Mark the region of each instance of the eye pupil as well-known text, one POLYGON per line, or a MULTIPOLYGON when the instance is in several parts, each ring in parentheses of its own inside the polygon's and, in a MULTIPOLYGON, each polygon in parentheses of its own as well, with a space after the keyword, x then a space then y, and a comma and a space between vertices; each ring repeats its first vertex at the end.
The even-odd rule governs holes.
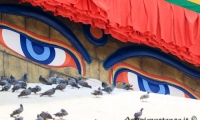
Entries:
MULTIPOLYGON (((30 55, 35 59, 39 61, 44 61, 48 59, 50 55, 50 49, 47 47, 43 47, 44 49, 43 53, 39 55, 36 53, 35 52, 31 41, 27 39, 26 40, 27 49, 30 55)), ((35 50, 37 50, 36 48, 35 50)))
POLYGON ((39 55, 43 53, 44 53, 44 47, 37 43, 33 42, 32 43, 32 47, 35 53, 39 55))

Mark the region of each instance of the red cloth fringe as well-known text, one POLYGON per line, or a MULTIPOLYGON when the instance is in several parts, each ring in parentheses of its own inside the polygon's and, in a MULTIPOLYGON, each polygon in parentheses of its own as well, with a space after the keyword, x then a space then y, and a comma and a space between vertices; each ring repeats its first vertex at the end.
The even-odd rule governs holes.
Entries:
POLYGON ((167 53, 171 53, 175 55, 181 59, 193 64, 196 66, 200 66, 200 15, 197 13, 175 5, 169 3, 163 0, 21 0, 21 2, 29 2, 34 6, 38 6, 42 7, 44 11, 52 11, 56 17, 57 16, 60 15, 76 22, 81 22, 85 24, 90 24, 94 27, 98 27, 104 30, 106 34, 111 34, 115 38, 123 42, 130 42, 142 44, 145 44, 149 46, 159 48, 163 51, 167 53))

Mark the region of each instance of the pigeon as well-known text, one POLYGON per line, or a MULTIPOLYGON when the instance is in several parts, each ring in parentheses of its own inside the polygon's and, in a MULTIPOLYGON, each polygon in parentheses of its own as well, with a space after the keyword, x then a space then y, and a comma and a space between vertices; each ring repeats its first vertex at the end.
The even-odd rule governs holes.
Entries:
POLYGON ((3 86, 7 84, 9 82, 6 80, 1 80, 0 83, 1 86, 3 86))
POLYGON ((11 74, 10 79, 10 83, 13 85, 17 82, 15 78, 15 76, 14 78, 11 74))
POLYGON ((123 82, 122 89, 126 90, 130 90, 130 88, 134 85, 127 84, 123 82))
POLYGON ((109 85, 105 82, 102 82, 102 87, 105 88, 109 85))
POLYGON ((23 81, 27 83, 28 81, 28 74, 26 73, 17 81, 23 81))
POLYGON ((52 83, 47 81, 46 79, 41 76, 43 75, 40 75, 39 80, 42 84, 48 85, 52 85, 52 83))
POLYGON ((140 101, 141 100, 149 98, 149 92, 147 92, 148 93, 143 95, 140 97, 140 101))
POLYGON ((42 95, 46 95, 50 96, 54 94, 56 89, 57 88, 53 88, 49 90, 48 90, 43 93, 41 93, 40 97, 44 96, 42 95))
POLYGON ((68 78, 68 85, 71 85, 73 89, 75 87, 79 89, 80 88, 77 84, 76 80, 71 78, 68 78))
POLYGON ((13 88, 12 87, 12 92, 16 92, 15 91, 20 89, 21 88, 21 84, 15 84, 13 88))
POLYGON ((115 87, 113 84, 112 86, 108 86, 101 90, 104 91, 110 94, 114 89, 115 87))
POLYGON ((88 83, 82 80, 81 81, 81 77, 78 77, 77 81, 79 82, 77 83, 83 87, 92 88, 89 84, 88 86, 88 83))
POLYGON ((143 107, 140 111, 135 113, 134 115, 135 119, 138 119, 142 114, 143 107))
POLYGON ((98 90, 95 90, 95 91, 90 94, 92 94, 96 96, 100 95, 104 95, 103 94, 100 87, 99 86, 98 90))
POLYGON ((20 84, 21 86, 21 88, 26 89, 27 87, 27 83, 23 81, 18 81, 14 82, 11 84, 15 86, 16 84, 20 84))
POLYGON ((67 110, 61 109, 61 112, 58 112, 54 114, 56 117, 60 117, 61 118, 69 114, 65 111, 67 110))
POLYGON ((8 83, 5 85, 4 86, 1 91, 7 91, 11 88, 11 84, 9 83, 8 83))
POLYGON ((44 120, 38 113, 37 118, 36 120, 44 120))
POLYGON ((70 78, 69 76, 67 83, 69 84, 73 83, 71 82, 77 83, 77 80, 73 78, 70 78))
POLYGON ((31 94, 31 89, 29 88, 27 89, 26 89, 22 91, 21 92, 18 96, 19 97, 24 96, 28 97, 27 96, 31 94))
POLYGON ((56 90, 60 90, 63 91, 66 87, 67 85, 63 83, 60 83, 60 84, 56 86, 56 90))
POLYGON ((18 82, 21 86, 21 88, 26 89, 27 87, 27 83, 23 81, 17 81, 17 84, 18 82))
POLYGON ((13 117, 14 115, 18 115, 22 113, 23 111, 23 106, 24 105, 20 104, 20 108, 19 108, 15 110, 14 110, 12 114, 10 114, 10 117, 13 117))
POLYGON ((23 117, 15 117, 14 116, 15 120, 23 120, 23 117))
POLYGON ((3 75, 2 77, 1 75, 1 80, 7 80, 8 78, 7 77, 3 75))
POLYGON ((56 77, 50 77, 49 79, 49 83, 50 82, 53 84, 57 84, 56 77))
POLYGON ((73 89, 75 87, 79 89, 80 87, 75 83, 73 81, 70 85, 72 86, 73 89))
POLYGON ((37 92, 41 91, 41 87, 37 85, 33 88, 29 87, 29 90, 30 88, 31 92, 35 92, 33 93, 37 94, 37 92))
POLYGON ((59 76, 57 76, 56 79, 57 84, 64 83, 65 83, 64 79, 59 76))
POLYGON ((54 120, 54 118, 47 112, 43 112, 42 110, 42 113, 40 115, 44 120, 49 119, 53 119, 54 120))

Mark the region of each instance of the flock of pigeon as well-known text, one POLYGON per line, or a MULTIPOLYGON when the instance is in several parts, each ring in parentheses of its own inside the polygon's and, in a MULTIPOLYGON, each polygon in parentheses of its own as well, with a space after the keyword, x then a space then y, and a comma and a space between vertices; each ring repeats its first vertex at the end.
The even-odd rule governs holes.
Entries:
MULTIPOLYGON (((43 95, 51 96, 56 92, 54 91, 59 90, 63 91, 66 87, 68 85, 69 85, 73 88, 77 88, 78 89, 80 88, 79 85, 83 87, 89 88, 93 88, 88 83, 81 79, 81 77, 75 78, 73 78, 69 77, 68 80, 65 80, 59 76, 55 77, 50 77, 48 80, 41 76, 40 74, 39 78, 39 82, 43 84, 48 85, 56 84, 58 85, 54 88, 52 88, 42 93, 40 93, 40 97, 45 96, 43 95)), ((27 89, 28 80, 28 76, 26 72, 20 79, 16 80, 14 76, 11 75, 10 78, 6 77, 7 76, 2 76, 0 82, 0 86, 2 86, 1 92, 2 91, 8 91, 11 87, 13 84, 12 91, 13 92, 20 90, 18 89, 23 89, 18 96, 18 98, 21 97, 30 95, 32 92, 36 94, 42 90, 42 88, 41 87, 37 85, 34 87, 33 88, 29 87, 27 89)), ((98 97, 103 94, 102 90, 103 91, 109 94, 111 94, 113 91, 115 87, 114 85, 108 85, 108 83, 104 82, 102 82, 101 86, 102 84, 103 89, 99 88, 90 93, 95 96, 98 97)), ((13 111, 13 113, 9 116, 15 118, 15 120, 23 120, 23 117, 19 117, 20 113, 24 112, 23 111, 23 106, 21 103, 19 108, 18 109, 13 111)), ((51 119, 55 119, 47 112, 42 111, 42 113, 38 114, 36 120, 42 120, 51 119)), ((61 111, 57 113, 53 114, 57 117, 59 117, 61 118, 69 114, 63 109, 61 109, 61 111)), ((132 86, 132 85, 124 83, 123 82, 122 89, 127 90, 131 90, 132 86)), ((133 119, 139 119, 139 118, 142 114, 143 107, 139 112, 137 112, 134 114, 135 118, 133 119)), ((142 95, 139 100, 143 100, 149 98, 149 92, 147 92, 147 94, 142 95)))

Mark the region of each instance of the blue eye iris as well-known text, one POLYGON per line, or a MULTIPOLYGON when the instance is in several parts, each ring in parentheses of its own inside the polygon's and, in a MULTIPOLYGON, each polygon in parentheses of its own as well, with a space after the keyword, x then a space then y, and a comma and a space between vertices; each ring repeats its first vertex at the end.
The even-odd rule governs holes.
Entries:
POLYGON ((139 87, 141 91, 146 91, 154 93, 163 94, 170 94, 168 85, 156 84, 149 82, 143 79, 138 76, 138 81, 139 87))
POLYGON ((42 45, 35 42, 31 41, 27 38, 23 37, 25 36, 20 35, 20 41, 22 50, 25 56, 30 59, 36 62, 38 62, 44 64, 49 64, 54 60, 55 56, 55 49, 52 47, 45 47, 42 45))
POLYGON ((39 44, 33 43, 32 45, 32 42, 30 40, 26 39, 26 43, 27 49, 31 56, 37 60, 39 61, 43 61, 47 59, 48 59, 48 58, 50 55, 50 49, 48 47, 44 47, 37 45, 39 44))

